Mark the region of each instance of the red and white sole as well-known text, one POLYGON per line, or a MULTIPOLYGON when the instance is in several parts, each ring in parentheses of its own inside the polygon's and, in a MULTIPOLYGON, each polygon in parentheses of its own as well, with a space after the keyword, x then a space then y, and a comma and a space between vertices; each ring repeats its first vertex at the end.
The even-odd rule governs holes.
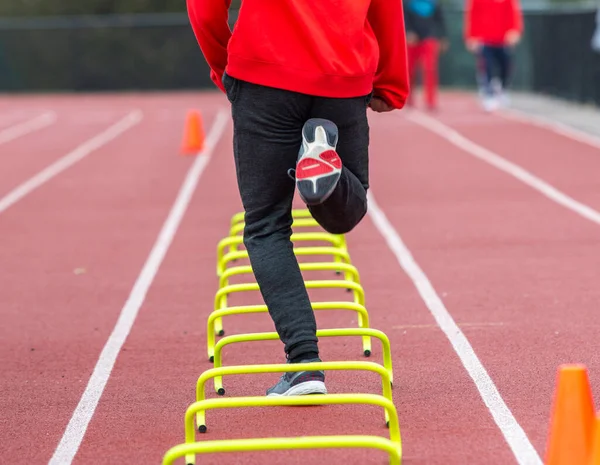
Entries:
POLYGON ((297 163, 296 168, 296 180, 302 197, 311 197, 315 196, 324 200, 329 196, 337 183, 342 171, 342 162, 334 147, 329 144, 324 127, 318 126, 315 130, 315 138, 314 142, 310 142, 303 138, 303 153, 297 163), (306 192, 306 187, 308 181, 312 187, 312 192, 306 192), (324 178, 331 178, 331 182, 317 183, 324 178), (317 191, 320 189, 325 189, 321 194, 317 191))

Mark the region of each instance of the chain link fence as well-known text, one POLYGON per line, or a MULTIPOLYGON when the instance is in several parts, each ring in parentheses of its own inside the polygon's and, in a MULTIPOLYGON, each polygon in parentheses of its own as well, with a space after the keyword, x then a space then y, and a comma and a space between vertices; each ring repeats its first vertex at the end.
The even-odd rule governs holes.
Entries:
MULTIPOLYGON (((198 47, 185 13, 143 14, 0 19, 0 92, 61 91, 106 91, 195 89, 212 88, 208 68, 198 47)), ((570 9, 530 10, 525 11, 526 34, 517 52, 514 86, 519 89, 543 93, 586 103, 600 104, 600 54, 594 52, 591 43, 595 31, 596 7, 578 6, 570 9)), ((447 21, 452 49, 441 60, 441 80, 444 87, 475 88, 475 59, 465 50, 462 39, 463 14, 459 6, 447 7, 447 21)), ((233 25, 237 15, 234 11, 229 19, 233 25)))
MULTIPOLYGON (((525 11, 525 32, 522 43, 517 48, 513 84, 516 89, 545 94, 584 103, 600 104, 600 54, 593 49, 591 42, 595 32, 597 8, 591 5, 576 8, 530 9, 525 11)), ((475 84, 475 66, 473 56, 466 51, 462 43, 463 19, 463 12, 457 8, 447 11, 447 19, 452 51, 441 58, 441 80, 444 85, 463 88, 472 88, 475 84)))

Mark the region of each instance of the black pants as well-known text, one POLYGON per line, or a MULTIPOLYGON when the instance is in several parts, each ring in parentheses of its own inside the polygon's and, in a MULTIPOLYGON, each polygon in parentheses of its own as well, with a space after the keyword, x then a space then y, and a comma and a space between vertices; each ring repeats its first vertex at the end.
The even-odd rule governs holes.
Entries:
POLYGON ((330 197, 322 204, 310 208, 312 215, 326 231, 340 235, 351 231, 365 215, 367 210, 369 129, 366 112, 370 96, 343 99, 323 98, 252 84, 225 75, 224 82, 232 108, 234 127, 234 154, 239 191, 245 212, 244 242, 260 290, 290 360, 310 352, 317 352, 316 321, 290 238, 292 231, 292 202, 295 192, 295 183, 287 174, 288 170, 295 167, 302 139, 302 127, 307 120, 314 117, 329 119, 339 127, 339 140, 337 149, 344 166, 338 186, 330 197))
POLYGON ((512 68, 512 58, 510 49, 508 47, 484 45, 481 50, 481 54, 483 77, 483 84, 485 92, 490 95, 493 94, 492 84, 491 83, 497 68, 498 76, 503 89, 507 89, 509 85, 509 81, 512 68))

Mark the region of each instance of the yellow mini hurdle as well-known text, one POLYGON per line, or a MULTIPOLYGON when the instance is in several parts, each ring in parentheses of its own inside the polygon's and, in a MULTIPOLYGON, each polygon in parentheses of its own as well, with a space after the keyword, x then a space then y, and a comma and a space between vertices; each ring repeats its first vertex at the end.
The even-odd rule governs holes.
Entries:
MULTIPOLYGON (((206 382, 210 379, 220 378, 230 375, 256 374, 307 371, 311 370, 344 371, 367 371, 379 374, 382 384, 382 396, 386 399, 392 402, 392 384, 389 372, 382 366, 376 363, 371 362, 347 361, 339 361, 337 362, 318 362, 291 364, 272 364, 241 366, 233 366, 213 368, 206 371, 198 378, 196 389, 196 403, 205 400, 205 388, 206 382)), ((203 413, 198 413, 197 420, 199 427, 199 432, 204 432, 207 430, 201 426, 206 425, 203 413)), ((385 417, 386 425, 389 426, 390 419, 386 412, 385 417)), ((298 400, 307 397, 303 396, 292 396, 292 398, 298 400)), ((316 396, 311 396, 308 398, 313 398, 316 396)))
MULTIPOLYGON (((246 306, 237 306, 224 308, 213 312, 209 315, 207 323, 207 349, 209 361, 213 362, 216 335, 215 326, 215 321, 220 318, 233 315, 257 313, 267 313, 268 309, 266 305, 250 305, 246 306)), ((360 328, 369 328, 369 316, 365 307, 357 303, 340 301, 342 302, 312 302, 312 308, 316 311, 333 310, 352 311, 358 313, 358 323, 360 328)), ((371 356, 371 344, 370 337, 363 337, 363 352, 366 357, 371 356)))
MULTIPOLYGON (((292 229, 296 230, 302 228, 322 228, 319 224, 315 219, 311 218, 297 218, 293 220, 292 229)), ((235 224, 231 227, 229 232, 229 236, 236 236, 241 234, 244 230, 245 226, 245 222, 242 221, 235 224)), ((333 234, 336 236, 343 238, 343 235, 333 234)))
MULTIPOLYGON (((392 401, 382 396, 370 394, 335 394, 331 395, 296 396, 288 397, 247 397, 212 399, 205 399, 194 403, 188 407, 185 416, 185 444, 191 444, 195 442, 194 417, 197 421, 199 431, 205 433, 207 430, 205 418, 207 410, 213 409, 232 408, 290 406, 340 405, 356 404, 361 405, 373 405, 382 407, 385 412, 385 417, 390 420, 387 423, 390 433, 390 439, 401 451, 401 439, 397 413, 392 401)), ((189 454, 186 458, 186 462, 191 465, 195 464, 195 456, 189 454)), ((226 446, 223 451, 227 450, 226 446)))
MULTIPOLYGON (((382 332, 378 330, 370 328, 342 328, 338 329, 326 329, 317 331, 317 338, 330 337, 359 336, 368 336, 376 338, 381 341, 383 356, 383 366, 388 372, 391 384, 393 387, 393 373, 390 343, 388 337, 382 332)), ((216 345, 214 351, 214 367, 218 368, 222 366, 222 351, 224 347, 231 344, 249 342, 273 340, 279 340, 279 335, 275 332, 269 332, 267 333, 252 333, 228 336, 220 340, 216 345)), ((216 376, 214 379, 214 387, 217 394, 224 395, 225 391, 222 381, 222 377, 216 376)))
MULTIPOLYGON (((357 268, 350 264, 345 263, 323 262, 305 262, 299 264, 301 271, 339 271, 344 273, 346 280, 360 284, 360 276, 357 268)), ((219 278, 219 289, 229 285, 229 279, 234 276, 249 274, 253 274, 252 266, 248 265, 227 268, 219 278)))
MULTIPOLYGON (((295 230, 302 228, 314 228, 312 227, 322 228, 319 224, 312 216, 308 210, 292 210, 293 223, 292 224, 292 229, 295 230)), ((229 237, 236 236, 243 232, 245 225, 244 213, 241 212, 236 214, 232 217, 230 230, 229 233, 229 237)), ((345 236, 341 234, 331 234, 339 239, 344 249, 347 248, 345 236)), ((236 251, 239 244, 234 244, 230 246, 229 251, 236 251)))
MULTIPOLYGON (((339 248, 346 251, 343 240, 338 236, 323 232, 304 232, 300 233, 293 233, 290 238, 292 242, 326 242, 332 245, 331 247, 339 248)), ((226 248, 242 244, 243 238, 239 236, 234 236, 230 237, 226 237, 219 242, 217 246, 217 263, 219 268, 223 268, 222 263, 226 248)))
MULTIPOLYGON (((315 219, 311 217, 312 218, 297 218, 293 220, 292 227, 294 229, 316 227, 320 227, 319 223, 315 219)), ((241 221, 232 225, 229 232, 229 236, 236 236, 243 232, 245 225, 245 221, 241 221)))
MULTIPOLYGON (((294 219, 309 218, 313 218, 312 215, 308 209, 292 209, 292 218, 294 219)), ((245 222, 245 212, 238 212, 232 216, 231 223, 231 227, 238 223, 245 222)))
MULTIPOLYGON (((364 290, 361 285, 353 281, 339 280, 313 280, 304 282, 307 289, 343 289, 351 291, 354 297, 354 302, 363 306, 365 305, 365 297, 364 290)), ((215 311, 227 307, 227 299, 230 294, 244 292, 259 291, 259 287, 258 283, 243 283, 228 285, 219 289, 215 296, 215 311)))
MULTIPOLYGON (((347 251, 338 247, 316 246, 306 247, 294 248, 294 254, 297 256, 332 256, 335 261, 350 264, 350 257, 347 251)), ((245 250, 238 250, 240 251, 229 252, 224 255, 217 265, 217 276, 220 277, 223 273, 229 263, 248 258, 248 252, 245 250)))
MULTIPOLYGON (((245 226, 244 217, 244 213, 241 212, 234 215, 231 221, 230 235, 219 242, 217 249, 217 275, 221 276, 223 270, 229 262, 235 262, 241 259, 248 258, 247 253, 239 255, 238 245, 243 244, 243 238, 239 234, 245 226), (229 259, 223 263, 224 256, 229 259), (226 254, 224 249, 229 249, 226 254)), ((325 232, 310 232, 302 233, 294 232, 291 239, 293 242, 308 241, 323 241, 330 242, 334 248, 339 248, 344 251, 346 255, 341 254, 329 253, 323 251, 303 252, 296 255, 333 255, 334 262, 339 263, 350 263, 349 255, 347 257, 347 247, 345 236, 340 234, 332 234, 325 232)), ((295 232, 298 228, 311 227, 320 227, 309 211, 305 210, 292 210, 293 220, 292 227, 295 232)), ((335 270, 338 274, 341 270, 335 270)))
MULTIPOLYGON (((294 219, 292 225, 292 229, 297 230, 301 228, 319 228, 321 227, 315 219, 311 218, 301 218, 297 219, 294 219)), ((233 225, 230 230, 229 235, 230 237, 240 235, 244 230, 245 226, 245 222, 240 222, 233 225)), ((333 234, 337 237, 342 241, 343 246, 346 248, 345 236, 343 235, 333 234)), ((237 245, 233 245, 229 250, 236 250, 237 245)))
MULTIPOLYGON (((305 281, 305 285, 307 289, 344 289, 352 292, 354 296, 354 302, 364 307, 365 305, 365 296, 364 291, 361 285, 351 281, 339 280, 321 280, 319 281, 305 281)), ((259 291, 259 287, 258 283, 244 283, 228 285, 219 289, 215 296, 214 303, 214 312, 226 308, 227 308, 227 298, 230 294, 244 292, 259 291)), ((219 317, 215 322, 215 334, 223 337, 224 331, 222 322, 219 317)), ((359 313, 359 326, 363 327, 361 317, 359 313)))
MULTIPOLYGON (((311 263, 299 263, 300 271, 324 271, 333 270, 344 273, 344 280, 350 281, 360 285, 360 277, 357 269, 352 265, 345 263, 337 263, 327 262, 311 263)), ((223 273, 219 278, 219 291, 229 286, 229 278, 233 276, 245 274, 252 274, 252 269, 250 265, 240 266, 225 269, 223 273)), ((215 331, 218 336, 224 336, 223 324, 220 318, 215 321, 215 331)), ((215 309, 223 308, 226 305, 215 305, 215 309)), ((347 288, 348 292, 354 289, 347 288)), ((363 301, 364 299, 364 291, 363 293, 363 301)), ((335 287, 339 287, 337 284, 335 287)))
POLYGON ((206 454, 220 452, 246 452, 253 451, 286 450, 324 449, 333 448, 370 449, 388 452, 390 465, 400 465, 402 452, 401 446, 387 439, 377 436, 362 436, 350 435, 348 436, 324 436, 280 438, 222 440, 191 443, 178 445, 168 451, 163 460, 163 465, 173 465, 177 458, 194 456, 194 461, 188 463, 191 465, 195 464, 195 454, 206 454))

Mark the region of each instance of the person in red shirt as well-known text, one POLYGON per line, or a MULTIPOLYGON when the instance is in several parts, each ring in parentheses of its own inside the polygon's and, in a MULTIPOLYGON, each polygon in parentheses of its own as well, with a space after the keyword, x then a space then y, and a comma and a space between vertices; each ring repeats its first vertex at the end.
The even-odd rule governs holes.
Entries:
POLYGON ((465 12, 465 37, 467 48, 478 56, 480 68, 483 74, 482 81, 482 91, 484 108, 489 111, 493 110, 503 103, 507 103, 506 90, 509 85, 509 80, 512 68, 512 48, 517 45, 523 32, 523 19, 519 0, 468 0, 465 12), (495 89, 493 85, 494 71, 496 67, 498 71, 498 76, 500 83, 500 89, 495 89))
MULTIPOLYGON (((418 67, 422 65, 425 100, 428 110, 437 110, 437 99, 439 75, 438 66, 440 52, 446 51, 448 47, 447 35, 444 15, 442 7, 438 0, 404 0, 404 13, 408 47, 409 71, 412 83, 414 83, 418 67)), ((408 105, 413 106, 414 84, 411 84, 413 91, 409 97, 408 105)))
MULTIPOLYGON (((402 0, 244 0, 233 33, 227 22, 230 0, 186 0, 190 21, 200 47, 211 69, 211 79, 227 96, 231 104, 234 128, 233 145, 238 186, 245 213, 244 241, 257 282, 281 340, 289 363, 320 362, 315 317, 290 238, 292 231, 292 202, 296 189, 318 223, 330 233, 343 234, 352 230, 367 213, 369 127, 367 117, 367 107, 377 112, 387 112, 404 107, 409 90, 402 0)), ((326 392, 324 372, 316 370, 287 373, 266 394, 273 396, 300 395, 326 392)))

